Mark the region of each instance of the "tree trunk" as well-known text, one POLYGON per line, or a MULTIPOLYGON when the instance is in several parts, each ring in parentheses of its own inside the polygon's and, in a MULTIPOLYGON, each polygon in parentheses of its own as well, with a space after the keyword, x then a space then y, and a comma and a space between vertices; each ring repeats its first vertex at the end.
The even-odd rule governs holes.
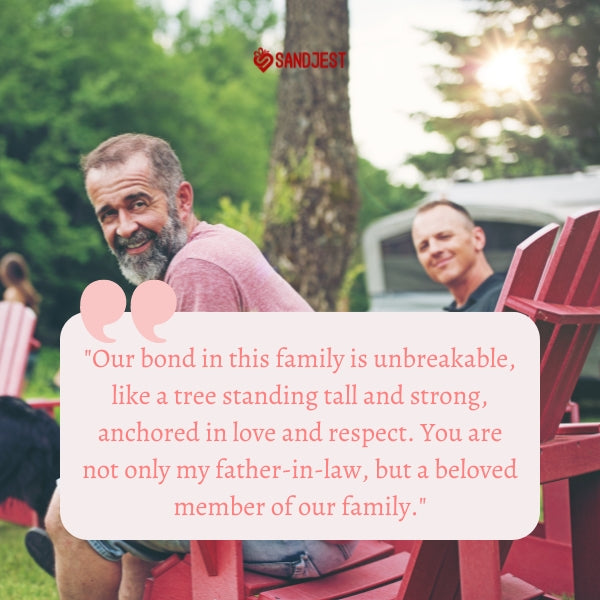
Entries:
POLYGON ((265 198, 265 224, 264 247, 268 259, 315 309, 321 311, 335 310, 337 297, 356 241, 356 227, 359 202, 356 178, 357 157, 351 131, 348 89, 349 18, 347 0, 287 0, 284 58, 294 53, 311 53, 335 53, 336 68, 300 67, 281 69, 278 93, 278 117, 272 151, 268 186, 265 198))

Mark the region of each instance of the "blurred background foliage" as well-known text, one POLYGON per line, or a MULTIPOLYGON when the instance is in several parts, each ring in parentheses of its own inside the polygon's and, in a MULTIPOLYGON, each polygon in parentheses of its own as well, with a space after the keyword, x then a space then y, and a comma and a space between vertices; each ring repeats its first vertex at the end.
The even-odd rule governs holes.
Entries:
MULTIPOLYGON (((79 310, 79 296, 87 284, 99 278, 113 279, 131 293, 109 254, 87 200, 78 166, 80 157, 108 136, 128 131, 143 132, 167 138, 181 158, 186 176, 194 187, 196 212, 201 219, 226 223, 242 230, 260 245, 263 230, 262 209, 277 108, 277 70, 260 73, 251 60, 265 32, 272 34, 278 19, 271 0, 215 0, 206 18, 197 21, 187 9, 168 17, 157 0, 153 4, 139 0, 22 0, 0 4, 0 255, 12 250, 22 253, 30 264, 32 280, 43 296, 37 335, 45 345, 56 346, 63 323, 79 310)), ((447 140, 448 152, 427 152, 407 159, 427 178, 488 178, 570 172, 600 163, 600 6, 584 0, 482 0, 468 5, 481 17, 480 33, 466 36, 446 31, 432 31, 429 36, 448 54, 449 62, 434 66, 435 84, 447 109, 444 115, 418 115, 425 130, 438 132, 447 140), (481 67, 503 51, 518 52, 527 70, 526 89, 490 87, 480 76, 481 67)), ((419 186, 390 185, 388 173, 359 158, 358 177, 362 203, 358 228, 362 229, 373 220, 414 204, 425 194, 419 186)), ((354 311, 368 309, 360 253, 358 248, 344 285, 342 306, 354 311)))
MULTIPOLYGON (((260 245, 262 232, 261 210, 277 107, 277 71, 260 73, 252 62, 253 52, 260 44, 260 36, 278 21, 270 0, 217 0, 206 19, 196 22, 187 10, 169 18, 160 7, 130 0, 22 0, 0 3, 0 247, 0 255, 12 250, 22 253, 30 264, 32 280, 44 298, 37 333, 43 344, 57 345, 61 327, 70 316, 79 312, 79 297, 88 282, 107 277, 128 289, 106 247, 85 194, 79 167, 79 158, 107 137, 131 130, 167 138, 182 161, 186 177, 194 186, 196 212, 201 219, 225 222, 243 231, 260 245)), ((398 188, 387 184, 386 173, 361 160, 364 192, 374 201, 362 211, 366 220, 385 214, 391 208, 405 205, 398 188)))
POLYGON ((417 114, 426 131, 435 131, 446 139, 448 151, 426 152, 410 157, 408 163, 417 167, 427 178, 488 179, 570 173, 600 163, 600 4, 597 0, 479 0, 468 2, 471 11, 479 17, 478 35, 463 35, 450 31, 429 31, 429 37, 446 54, 444 63, 433 66, 435 86, 443 99, 446 109, 444 115, 417 114))

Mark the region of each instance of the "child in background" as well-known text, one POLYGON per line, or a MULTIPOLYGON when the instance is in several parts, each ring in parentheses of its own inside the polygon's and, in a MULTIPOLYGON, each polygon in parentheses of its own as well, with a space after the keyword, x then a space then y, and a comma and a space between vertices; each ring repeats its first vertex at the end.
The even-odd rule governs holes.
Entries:
POLYGON ((39 314, 40 296, 29 279, 29 272, 27 264, 22 255, 12 252, 5 255, 0 261, 0 280, 5 288, 3 295, 3 300, 8 301, 20 302, 33 309, 36 314, 39 314))
MULTIPOLYGON (((31 308, 38 316, 41 297, 29 279, 29 271, 27 263, 22 255, 14 252, 10 252, 3 256, 0 262, 0 281, 5 288, 2 298, 5 301, 19 302, 31 308)), ((33 351, 29 354, 26 371, 26 377, 29 378, 33 370, 37 356, 37 352, 33 351)))

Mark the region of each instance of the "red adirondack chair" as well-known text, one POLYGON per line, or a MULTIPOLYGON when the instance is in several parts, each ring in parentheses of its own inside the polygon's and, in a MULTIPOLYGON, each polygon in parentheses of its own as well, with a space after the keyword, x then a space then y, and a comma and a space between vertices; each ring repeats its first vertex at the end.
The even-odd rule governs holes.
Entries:
MULTIPOLYGON (((552 259, 533 297, 525 282, 505 290, 499 304, 506 310, 518 310, 536 319, 541 336, 542 348, 541 481, 544 485, 544 522, 533 535, 514 543, 506 564, 506 568, 518 568, 530 580, 558 591, 577 594, 577 598, 600 598, 600 581, 588 557, 598 552, 600 492, 598 476, 600 424, 560 424, 560 411, 565 399, 571 394, 600 321, 600 211, 596 210, 567 221, 552 259)), ((552 244, 555 232, 548 228, 546 235, 540 234, 539 246, 552 244)), ((540 267, 535 265, 532 272, 535 278, 540 267)))
MULTIPOLYGON (((0 393, 5 395, 20 396, 22 391, 29 352, 38 345, 33 336, 37 318, 33 310, 18 302, 0 302, 0 393)), ((37 524, 37 517, 34 511, 24 503, 18 500, 10 498, 0 505, 0 519, 9 521, 28 526, 37 524)))
POLYGON ((23 387, 28 357, 32 349, 40 346, 33 336, 37 318, 33 310, 17 302, 0 302, 0 393, 20 397, 23 387))
MULTIPOLYGON (((8 395, 20 397, 23 389, 28 358, 31 351, 38 348, 41 344, 33 337, 37 319, 35 312, 31 309, 18 302, 8 302, 2 301, 0 305, 0 395, 8 395)), ((39 525, 36 513, 22 501, 10 498, 0 505, 0 519, 27 526, 39 525)), ((32 405, 53 415, 58 402, 50 400, 31 401, 32 405)))
POLYGON ((541 400, 540 404, 541 484, 568 481, 569 503, 564 503, 563 488, 547 488, 557 491, 554 500, 550 492, 545 499, 546 529, 552 530, 552 520, 558 519, 560 535, 548 535, 543 528, 522 541, 420 541, 412 543, 410 553, 399 551, 409 543, 360 542, 352 563, 340 572, 312 581, 292 583, 242 572, 241 541, 192 541, 190 554, 184 557, 173 556, 159 567, 146 587, 145 600, 331 600, 351 597, 355 600, 525 600, 558 598, 543 592, 541 588, 553 590, 556 580, 571 581, 577 600, 598 600, 600 596, 600 458, 600 424, 570 424, 558 429, 600 321, 600 209, 567 220, 553 252, 558 226, 548 226, 517 247, 497 310, 515 310, 530 316, 539 328, 541 343, 541 400))
POLYGON ((558 226, 549 225, 518 247, 498 304, 498 310, 516 310, 527 315, 535 321, 540 332, 541 352, 540 432, 541 452, 540 483, 551 484, 545 495, 545 524, 533 535, 513 543, 488 541, 422 542, 414 549, 399 595, 403 600, 442 598, 445 585, 464 600, 487 598, 495 600, 522 597, 502 585, 501 570, 508 570, 546 589, 574 593, 577 600, 593 600, 600 597, 600 571, 594 559, 600 553, 600 424, 578 424, 559 425, 600 322, 600 209, 567 220, 552 254, 558 226), (442 585, 442 593, 433 586, 431 591, 418 584, 427 572, 439 573, 450 569, 452 583, 442 585), (567 481, 568 497, 566 501, 562 481, 567 481))

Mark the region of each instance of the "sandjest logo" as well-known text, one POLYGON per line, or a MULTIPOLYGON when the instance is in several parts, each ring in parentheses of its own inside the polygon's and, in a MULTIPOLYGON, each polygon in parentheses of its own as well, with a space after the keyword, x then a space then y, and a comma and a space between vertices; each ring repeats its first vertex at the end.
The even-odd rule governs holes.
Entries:
POLYGON ((314 51, 310 52, 306 51, 298 52, 278 52, 273 55, 269 50, 259 47, 254 53, 254 63, 264 74, 273 64, 277 69, 287 68, 302 69, 315 68, 319 69, 340 68, 346 68, 346 52, 330 52, 324 51, 320 52, 314 51))

